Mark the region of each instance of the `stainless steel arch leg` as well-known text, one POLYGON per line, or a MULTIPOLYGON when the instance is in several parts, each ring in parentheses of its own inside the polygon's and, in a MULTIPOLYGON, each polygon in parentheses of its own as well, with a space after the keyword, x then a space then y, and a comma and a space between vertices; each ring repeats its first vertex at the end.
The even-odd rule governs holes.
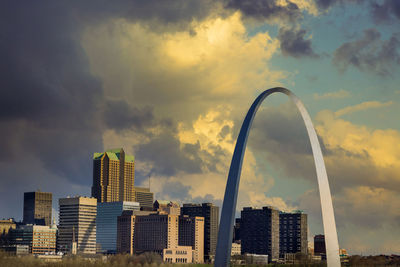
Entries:
POLYGON ((295 104, 300 112, 305 124, 311 144, 316 170, 320 196, 323 220, 327 257, 327 261, 328 267, 339 267, 340 265, 338 241, 332 201, 327 174, 318 138, 309 115, 300 99, 289 90, 285 88, 277 87, 265 91, 258 96, 250 108, 243 122, 237 141, 232 159, 226 187, 221 215, 214 267, 225 267, 229 265, 230 260, 234 220, 242 165, 244 155, 249 131, 256 113, 260 105, 267 96, 273 93, 278 92, 288 95, 295 104))

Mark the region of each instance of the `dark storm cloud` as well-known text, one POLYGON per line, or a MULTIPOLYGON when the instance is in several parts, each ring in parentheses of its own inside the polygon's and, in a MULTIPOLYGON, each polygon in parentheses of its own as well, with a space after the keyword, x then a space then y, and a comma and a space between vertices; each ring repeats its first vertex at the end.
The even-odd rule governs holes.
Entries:
MULTIPOLYGON (((169 30, 182 29, 194 19, 200 20, 208 16, 215 6, 214 1, 188 1, 184 0, 172 1, 99 1, 4 1, 0 9, 0 91, 0 149, 1 182, 7 188, 1 188, 1 216, 13 216, 19 218, 22 193, 26 191, 41 189, 55 192, 55 199, 70 194, 83 193, 92 183, 92 153, 103 150, 102 136, 105 129, 112 128, 118 131, 130 128, 137 130, 149 127, 154 123, 160 123, 164 128, 172 127, 169 119, 155 121, 150 107, 132 107, 126 102, 108 100, 104 93, 101 81, 91 73, 87 56, 81 45, 81 33, 89 26, 120 18, 132 21, 140 21, 154 28, 161 24, 169 30), (5 205, 5 203, 18 203, 14 205, 5 205)), ((182 148, 183 153, 190 154, 196 149, 189 146, 182 148)))
POLYGON ((317 5, 318 8, 322 10, 325 10, 330 8, 337 4, 355 3, 362 3, 365 1, 363 0, 314 0, 317 5))
POLYGON ((385 0, 381 2, 373 2, 371 5, 373 17, 374 17, 375 21, 380 22, 378 23, 390 21, 393 17, 399 19, 400 21, 400 1, 396 0, 385 0))
MULTIPOLYGON (((182 171, 186 173, 202 173, 203 169, 207 169, 213 171, 216 169, 217 160, 208 152, 201 149, 199 141, 195 144, 181 143, 175 133, 169 129, 163 129, 160 134, 153 136, 149 143, 141 144, 135 148, 135 154, 140 155, 140 159, 146 162, 151 162, 153 166, 151 172, 161 175, 172 176, 182 171)), ((217 148, 214 148, 216 152, 218 152, 217 148)))
POLYGON ((84 51, 74 38, 76 25, 69 18, 70 14, 62 9, 63 5, 57 2, 51 2, 43 6, 29 1, 19 6, 15 1, 2 6, 0 13, 0 30, 1 34, 0 49, 0 69, 2 76, 0 87, 2 91, 0 101, 0 118, 3 129, 11 129, 11 131, 2 131, 1 143, 6 143, 2 148, 10 148, 11 152, 3 149, 2 153, 19 157, 31 154, 42 160, 43 164, 52 171, 68 174, 73 181, 82 183, 82 175, 89 174, 91 168, 84 163, 91 150, 101 148, 101 132, 98 131, 99 123, 96 111, 102 98, 102 91, 101 84, 89 73, 87 60, 84 51))
POLYGON ((295 3, 288 1, 288 5, 284 6, 278 4, 278 1, 274 0, 225 0, 226 7, 235 10, 239 10, 246 16, 252 18, 263 20, 272 20, 277 19, 285 21, 294 22, 302 16, 302 13, 300 9, 295 3))
POLYGON ((400 43, 399 34, 394 34, 387 40, 381 40, 381 34, 375 29, 367 29, 361 38, 357 40, 348 42, 343 44, 334 52, 333 63, 337 66, 340 71, 344 72, 350 66, 355 67, 362 71, 367 71, 382 76, 389 76, 393 74, 393 69, 399 65, 400 65, 400 43))
POLYGON ((305 57, 312 57, 314 58, 319 56, 313 51, 311 39, 305 39, 306 31, 303 29, 297 29, 279 28, 278 38, 280 42, 280 46, 283 56, 291 56, 296 58, 305 57))
POLYGON ((150 107, 145 107, 141 109, 130 105, 126 101, 120 100, 107 100, 105 104, 104 115, 104 120, 108 127, 116 130, 133 129, 136 131, 142 131, 151 126, 155 124, 155 117, 153 113, 153 109, 150 107))

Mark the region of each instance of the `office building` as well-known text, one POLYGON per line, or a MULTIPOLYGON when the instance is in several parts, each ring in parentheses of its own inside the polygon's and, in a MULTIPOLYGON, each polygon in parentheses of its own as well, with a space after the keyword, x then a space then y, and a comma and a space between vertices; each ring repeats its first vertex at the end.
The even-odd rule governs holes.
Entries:
POLYGON ((75 249, 73 245, 76 245, 76 253, 81 254, 96 254, 96 225, 97 205, 97 201, 95 198, 83 197, 74 197, 72 198, 63 198, 59 199, 59 225, 58 246, 58 250, 65 253, 73 253, 75 249))
POLYGON ((134 249, 135 253, 150 252, 155 252, 161 255, 163 254, 163 250, 178 247, 178 230, 179 224, 178 220, 179 216, 175 215, 159 214, 152 214, 145 216, 135 216, 134 237, 134 249))
POLYGON ((141 208, 146 209, 153 209, 154 195, 151 191, 150 193, 150 188, 138 187, 135 186, 134 189, 134 201, 139 203, 141 208))
POLYGON ((314 255, 326 255, 325 238, 325 236, 323 235, 315 235, 314 238, 314 255))
POLYGON ((134 194, 134 156, 126 155, 122 148, 117 149, 107 150, 106 152, 100 153, 94 153, 93 162, 93 176, 92 197, 96 198, 98 202, 109 202, 128 201, 133 202, 135 197, 134 194))
POLYGON ((180 205, 176 202, 160 200, 156 200, 153 205, 153 210, 157 211, 161 213, 173 215, 180 215, 180 205))
POLYGON ((215 206, 211 203, 205 203, 201 204, 183 204, 183 207, 181 209, 181 215, 187 215, 191 217, 203 217, 205 222, 204 235, 204 259, 207 263, 213 260, 215 256, 216 245, 217 241, 218 230, 219 218, 219 207, 215 206))
POLYGON ((179 246, 190 246, 193 251, 193 262, 198 263, 204 263, 204 217, 190 217, 187 215, 181 215, 179 218, 179 236, 178 240, 179 246))
POLYGON ((117 253, 121 253, 132 254, 134 253, 134 240, 135 220, 135 216, 143 216, 153 214, 157 214, 157 211, 145 211, 129 210, 125 210, 117 219, 117 253))
POLYGON ((279 214, 280 236, 280 243, 279 247, 280 251, 280 257, 284 258, 286 253, 291 253, 293 254, 298 253, 307 254, 308 239, 307 238, 308 233, 307 226, 307 214, 305 214, 300 211, 295 211, 297 212, 289 213, 282 212, 279 214))
POLYGON ((117 218, 121 215, 123 211, 130 210, 140 210, 139 203, 135 202, 130 202, 125 201, 121 202, 101 202, 97 204, 96 230, 96 241, 99 248, 100 252, 105 253, 116 253, 117 249, 117 218))
POLYGON ((52 193, 49 193, 37 191, 38 192, 25 192, 24 195, 23 224, 30 224, 43 225, 50 226, 52 218, 52 193))
POLYGON ((279 259, 279 211, 271 207, 264 207, 261 209, 254 209, 250 207, 245 207, 241 212, 241 223, 240 227, 241 235, 241 253, 243 254, 247 253, 261 255, 268 255, 268 260, 273 261, 279 259))
POLYGON ((39 254, 56 253, 56 244, 57 228, 55 225, 51 226, 33 225, 22 225, 15 229, 10 229, 10 239, 11 245, 17 248, 17 255, 18 253, 18 246, 29 246, 29 253, 34 254, 39 254))

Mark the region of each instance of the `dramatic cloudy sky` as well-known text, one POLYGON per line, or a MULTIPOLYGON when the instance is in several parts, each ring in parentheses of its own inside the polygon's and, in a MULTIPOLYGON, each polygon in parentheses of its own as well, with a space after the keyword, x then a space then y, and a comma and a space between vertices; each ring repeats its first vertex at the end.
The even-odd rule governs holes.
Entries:
MULTIPOLYGON (((0 9, 0 217, 22 218, 23 192, 37 190, 54 192, 53 207, 57 210, 58 198, 70 195, 89 195, 92 182, 92 153, 120 146, 136 157, 136 185, 148 185, 147 177, 151 175, 151 188, 157 198, 189 202, 212 201, 220 206, 236 136, 245 114, 255 97, 264 90, 276 86, 284 86, 294 91, 304 102, 312 117, 323 147, 334 203, 340 246, 352 253, 400 253, 400 125, 398 121, 400 106, 400 0, 189 0, 143 1, 137 0, 105 1, 6 1, 0 9)), ((265 101, 255 119, 248 145, 243 168, 238 207, 272 205, 283 210, 301 209, 308 213, 310 237, 323 231, 314 166, 305 128, 297 111, 284 95, 273 95, 265 101)))

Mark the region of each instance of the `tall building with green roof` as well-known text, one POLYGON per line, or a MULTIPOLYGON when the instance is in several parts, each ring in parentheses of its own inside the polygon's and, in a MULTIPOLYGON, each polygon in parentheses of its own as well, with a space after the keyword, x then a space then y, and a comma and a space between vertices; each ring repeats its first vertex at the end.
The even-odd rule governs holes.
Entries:
POLYGON ((126 155, 122 148, 108 150, 102 153, 94 153, 93 160, 93 177, 92 196, 96 198, 98 202, 132 201, 135 199, 134 190, 134 156, 126 155))

